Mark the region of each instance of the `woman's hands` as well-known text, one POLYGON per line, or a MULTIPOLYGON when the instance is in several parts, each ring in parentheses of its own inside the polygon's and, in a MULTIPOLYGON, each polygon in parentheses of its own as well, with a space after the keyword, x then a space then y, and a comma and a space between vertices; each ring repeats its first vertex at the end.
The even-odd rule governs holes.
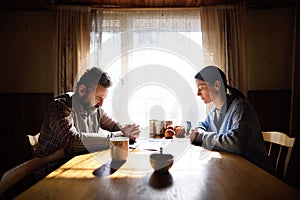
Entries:
POLYGON ((190 131, 190 141, 192 144, 195 140, 196 142, 197 136, 198 138, 199 132, 197 130, 193 129, 190 131))
POLYGON ((199 133, 199 131, 194 129, 193 128, 190 132, 190 140, 191 144, 198 146, 201 146, 203 141, 202 140, 203 133, 199 133))

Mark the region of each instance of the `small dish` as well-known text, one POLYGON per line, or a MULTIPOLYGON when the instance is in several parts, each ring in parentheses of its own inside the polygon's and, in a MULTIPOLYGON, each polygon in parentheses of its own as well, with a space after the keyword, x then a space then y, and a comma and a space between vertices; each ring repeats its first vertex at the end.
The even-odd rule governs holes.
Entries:
POLYGON ((174 156, 171 154, 162 154, 162 148, 160 154, 156 153, 155 154, 151 154, 149 160, 150 158, 150 163, 152 167, 155 171, 156 172, 160 173, 164 173, 168 172, 168 170, 172 167, 174 160, 174 156))

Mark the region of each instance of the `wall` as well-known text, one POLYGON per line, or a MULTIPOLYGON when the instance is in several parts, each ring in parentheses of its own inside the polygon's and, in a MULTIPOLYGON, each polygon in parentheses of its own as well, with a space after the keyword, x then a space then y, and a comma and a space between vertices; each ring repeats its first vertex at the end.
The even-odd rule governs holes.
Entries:
MULTIPOLYGON (((294 8, 276 8, 278 9, 247 10, 247 50, 248 82, 249 89, 248 94, 248 98, 254 107, 258 115, 261 125, 262 130, 278 130, 289 134, 294 137, 299 138, 299 133, 293 132, 290 129, 292 76, 293 42, 293 24, 294 8)), ((286 182, 296 188, 300 189, 299 178, 299 170, 300 164, 297 158, 300 152, 297 140, 293 149, 292 156, 289 165, 286 182)))
POLYGON ((0 42, 1 46, 0 51, 1 68, 0 79, 0 111, 2 115, 0 123, 3 132, 0 142, 0 176, 7 170, 30 158, 30 149, 26 148, 25 137, 26 134, 33 134, 38 132, 42 123, 44 113, 49 102, 53 97, 54 86, 55 56, 55 13, 49 12, 5 12, 1 11, 0 14, 0 42))
POLYGON ((247 12, 247 55, 248 77, 248 82, 249 90, 286 90, 291 88, 291 73, 292 37, 291 33, 292 27, 292 22, 291 24, 293 10, 290 8, 282 8, 280 9, 265 9, 261 10, 257 9, 253 10, 249 9, 247 12))
POLYGON ((0 80, 0 92, 19 92, 23 93, 42 92, 53 92, 54 88, 55 52, 54 46, 55 42, 55 13, 47 12, 0 12, 0 25, 1 29, 0 38, 1 49, 0 52, 1 67, 0 80))

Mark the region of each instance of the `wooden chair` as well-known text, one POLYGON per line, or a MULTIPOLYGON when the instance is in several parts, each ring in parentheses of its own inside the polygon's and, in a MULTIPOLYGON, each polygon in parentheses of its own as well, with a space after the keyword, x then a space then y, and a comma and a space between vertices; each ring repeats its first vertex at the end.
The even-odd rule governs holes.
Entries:
POLYGON ((40 133, 35 134, 37 135, 26 135, 25 137, 28 142, 29 145, 33 156, 35 155, 36 145, 38 144, 38 140, 40 135, 40 133))
POLYGON ((280 157, 281 157, 282 147, 287 147, 288 149, 285 159, 284 164, 283 173, 282 178, 285 179, 289 162, 292 150, 294 144, 295 138, 290 137, 286 134, 281 132, 273 131, 264 131, 262 132, 264 141, 269 142, 270 144, 268 154, 268 156, 271 156, 272 148, 272 144, 276 144, 279 145, 279 149, 278 153, 276 157, 275 171, 277 172, 278 170, 278 165, 280 157))
POLYGON ((47 164, 61 159, 63 158, 65 154, 63 148, 62 148, 45 157, 39 158, 33 158, 15 167, 4 173, 0 181, 0 196, 1 196, 12 187, 16 184, 35 172, 36 171, 47 164))

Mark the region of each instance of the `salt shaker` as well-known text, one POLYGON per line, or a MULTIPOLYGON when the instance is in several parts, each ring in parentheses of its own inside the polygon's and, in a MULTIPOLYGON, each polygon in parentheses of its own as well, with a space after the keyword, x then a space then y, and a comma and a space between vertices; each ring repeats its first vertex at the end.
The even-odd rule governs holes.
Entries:
POLYGON ((186 135, 189 135, 190 130, 192 126, 190 121, 186 121, 186 135))

